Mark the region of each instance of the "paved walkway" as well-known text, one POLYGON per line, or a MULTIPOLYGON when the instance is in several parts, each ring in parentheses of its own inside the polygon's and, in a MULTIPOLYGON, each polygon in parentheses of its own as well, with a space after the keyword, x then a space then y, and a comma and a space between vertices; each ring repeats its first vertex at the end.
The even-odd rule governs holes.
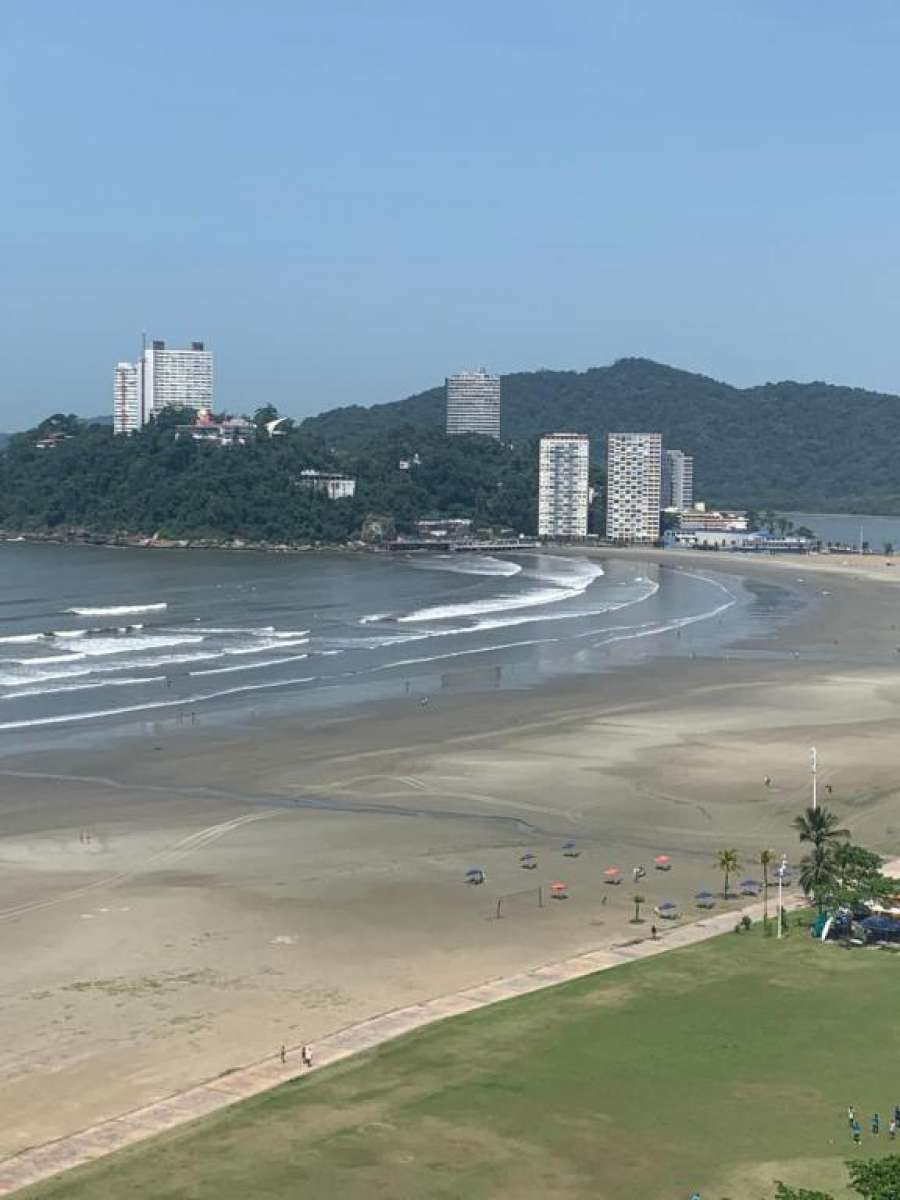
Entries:
MULTIPOLYGON (((318 1040, 314 1047, 314 1071, 434 1022, 667 951, 693 944, 732 930, 743 914, 759 921, 763 905, 756 903, 741 909, 718 913, 683 926, 668 927, 664 921, 658 941, 645 938, 594 951, 377 1016, 318 1040)), ((81 1132, 23 1152, 0 1163, 0 1197, 64 1171, 259 1094, 303 1074, 299 1046, 288 1051, 284 1065, 278 1056, 214 1079, 192 1089, 96 1125, 81 1132)), ((800 896, 785 898, 785 909, 795 909, 807 903, 800 896)), ((885 873, 900 876, 900 858, 885 865, 885 873)))

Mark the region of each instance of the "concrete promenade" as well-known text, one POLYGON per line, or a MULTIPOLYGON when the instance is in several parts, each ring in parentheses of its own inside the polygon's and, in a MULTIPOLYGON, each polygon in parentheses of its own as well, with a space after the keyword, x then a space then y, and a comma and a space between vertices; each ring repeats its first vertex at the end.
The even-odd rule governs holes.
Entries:
MULTIPOLYGON (((655 941, 645 937, 563 960, 377 1016, 324 1037, 313 1046, 314 1071, 438 1021, 674 949, 688 946, 733 930, 743 914, 756 921, 762 918, 762 903, 753 903, 743 908, 719 913, 676 927, 660 921, 660 937, 655 941)), ((299 1047, 292 1047, 282 1065, 279 1055, 206 1082, 187 1091, 85 1129, 79 1133, 25 1151, 0 1163, 0 1196, 7 1196, 22 1188, 227 1107, 309 1072, 302 1067, 299 1047)), ((792 911, 808 903, 800 896, 785 898, 785 908, 792 911)), ((900 858, 885 864, 885 873, 900 877, 900 858)))

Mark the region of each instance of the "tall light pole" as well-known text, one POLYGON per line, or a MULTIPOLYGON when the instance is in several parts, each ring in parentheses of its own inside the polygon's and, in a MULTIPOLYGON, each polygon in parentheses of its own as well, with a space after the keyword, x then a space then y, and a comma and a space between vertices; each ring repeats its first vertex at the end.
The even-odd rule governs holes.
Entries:
POLYGON ((812 785, 812 808, 815 812, 817 808, 817 755, 816 748, 812 747, 810 753, 812 785))
POLYGON ((780 940, 783 935, 783 913, 782 896, 783 882, 787 867, 787 858, 783 853, 781 863, 777 871, 778 877, 778 917, 777 936, 780 940))

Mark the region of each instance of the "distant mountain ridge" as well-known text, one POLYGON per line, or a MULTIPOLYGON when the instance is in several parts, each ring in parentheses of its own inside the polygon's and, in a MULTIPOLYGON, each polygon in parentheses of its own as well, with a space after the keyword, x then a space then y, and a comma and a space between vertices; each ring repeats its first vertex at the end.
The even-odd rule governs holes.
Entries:
MULTIPOLYGON (((630 358, 582 372, 545 370, 503 376, 502 437, 519 442, 553 431, 579 431, 591 435, 593 459, 603 461, 609 431, 660 431, 667 447, 682 449, 695 456, 695 494, 719 504, 819 511, 900 512, 900 397, 820 382, 776 382, 745 389, 641 358, 630 358)), ((376 435, 409 425, 441 428, 444 420, 444 388, 436 387, 402 400, 367 408, 356 406, 335 409, 304 420, 302 428, 336 449, 357 449, 376 435)))

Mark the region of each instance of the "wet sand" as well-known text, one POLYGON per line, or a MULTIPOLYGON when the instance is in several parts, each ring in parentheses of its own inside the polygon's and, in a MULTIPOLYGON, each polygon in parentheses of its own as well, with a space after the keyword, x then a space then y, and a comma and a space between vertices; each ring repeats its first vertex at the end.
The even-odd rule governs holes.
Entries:
POLYGON ((821 795, 841 813, 860 841, 884 852, 900 851, 895 769, 900 687, 898 592, 856 570, 828 564, 828 580, 812 561, 763 563, 678 554, 677 562, 693 561, 764 582, 791 579, 807 601, 795 620, 719 659, 635 659, 635 646, 608 650, 627 670, 549 684, 533 691, 445 695, 422 708, 416 699, 234 732, 166 735, 109 750, 3 759, 0 763, 0 939, 4 960, 0 1094, 7 1117, 0 1135, 3 1156, 157 1099, 299 1041, 310 1041, 376 1013, 648 933, 649 925, 633 926, 631 867, 644 862, 648 922, 653 904, 672 898, 690 918, 698 888, 722 889, 711 858, 718 847, 736 846, 751 877, 761 847, 796 852, 789 821, 809 795, 808 746, 819 748, 821 795), (560 879, 570 886, 570 899, 538 907, 536 890, 560 879), (466 887, 463 873, 473 865, 486 869, 485 885, 466 887), (615 864, 626 876, 619 888, 603 883, 603 870, 615 864), (671 854, 674 868, 665 874, 651 867, 655 853, 671 854), (518 865, 526 849, 539 856, 535 871, 518 865), (561 843, 577 839, 579 857, 564 857, 561 843))

